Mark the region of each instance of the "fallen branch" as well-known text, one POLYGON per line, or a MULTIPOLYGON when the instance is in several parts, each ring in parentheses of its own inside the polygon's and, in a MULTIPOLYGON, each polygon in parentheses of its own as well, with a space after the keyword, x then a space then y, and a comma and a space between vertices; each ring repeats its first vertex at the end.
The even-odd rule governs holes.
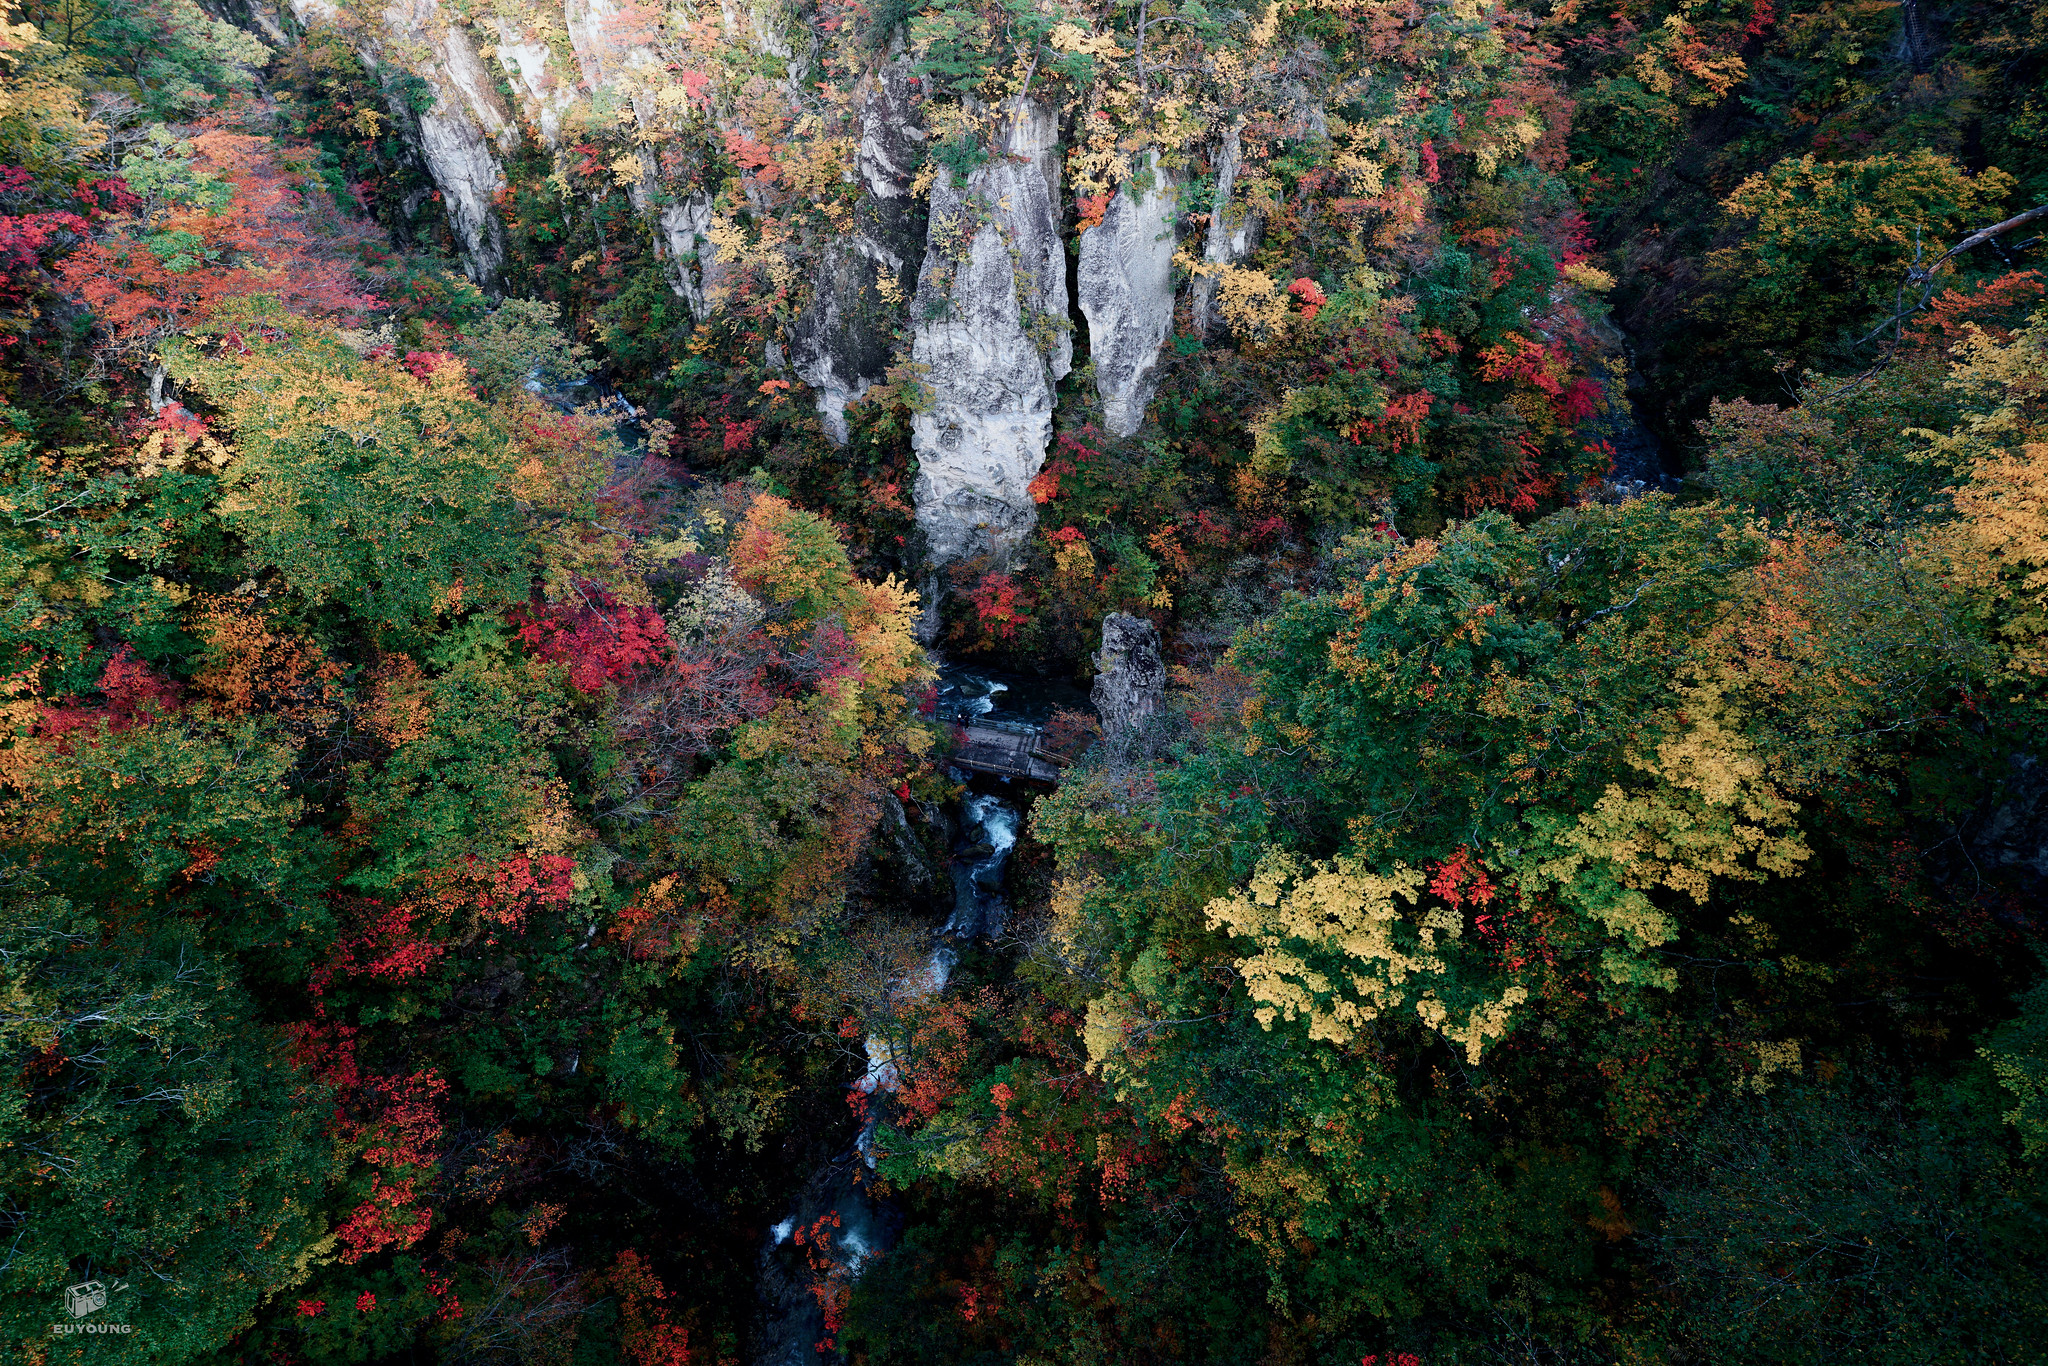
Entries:
POLYGON ((1894 315, 1884 321, 1856 343, 1858 347, 1867 344, 1888 328, 1894 329, 1893 350, 1900 344, 1900 330, 1904 319, 1926 308, 1933 298, 1936 274, 1946 262, 2015 228, 2048 216, 2048 204, 2043 204, 1971 234, 1924 266, 1918 261, 1919 249, 1916 241, 1916 258, 1900 287, 1894 315), (1903 307, 1905 292, 1916 286, 1922 289, 1921 297, 1910 307, 1903 307))

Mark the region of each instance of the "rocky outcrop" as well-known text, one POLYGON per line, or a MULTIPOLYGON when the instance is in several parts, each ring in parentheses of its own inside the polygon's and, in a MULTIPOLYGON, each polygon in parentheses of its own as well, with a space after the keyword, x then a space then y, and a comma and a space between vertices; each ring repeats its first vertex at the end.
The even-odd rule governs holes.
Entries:
POLYGON ((659 216, 660 238, 673 292, 684 300, 698 322, 705 321, 712 312, 719 276, 717 252, 708 235, 712 221, 712 198, 707 192, 699 191, 678 198, 664 206, 659 216))
POLYGON ((649 19, 614 0, 564 0, 563 19, 584 84, 593 91, 626 74, 633 67, 645 64, 659 64, 660 59, 650 45, 649 19))
MULTIPOLYGON (((460 245, 466 275, 486 289, 494 289, 505 262, 505 236, 492 204, 505 182, 499 157, 518 148, 520 132, 467 30, 433 0, 400 0, 383 8, 375 33, 356 42, 358 54, 380 77, 405 72, 425 81, 436 97, 429 109, 417 111, 387 79, 388 104, 394 116, 412 127, 411 145, 439 192, 450 224, 460 245)), ((303 26, 335 21, 339 10, 328 0, 292 0, 293 13, 303 26)))
POLYGON ((950 888, 951 879, 944 857, 930 849, 912 824, 905 807, 894 793, 884 793, 876 839, 870 849, 870 859, 895 893, 915 902, 934 902, 950 888))
POLYGON ((1969 839, 1972 860, 1980 867, 2015 870, 2048 879, 2048 763, 2027 753, 2015 753, 2010 758, 2008 772, 1994 802, 1988 806, 1969 839))
POLYGON ((914 416, 912 440, 920 466, 914 490, 915 513, 933 566, 985 555, 1002 567, 1035 525, 1035 507, 1027 487, 1043 466, 1051 431, 1053 385, 1072 365, 1065 250, 1059 234, 1057 121, 1051 109, 1022 98, 999 111, 989 160, 957 184, 951 175, 933 187, 927 247, 913 306, 913 360, 920 365, 930 404, 914 416))
POLYGON ((1166 676, 1161 643, 1156 627, 1148 620, 1123 613, 1113 613, 1104 618, 1101 647, 1092 660, 1097 674, 1089 696, 1101 722, 1105 739, 1112 743, 1135 736, 1163 707, 1166 676))
POLYGON ((552 149, 560 144, 562 115, 575 103, 578 91, 574 80, 561 70, 544 38, 501 18, 492 20, 497 30, 496 57, 512 79, 512 98, 538 131, 544 143, 552 149))
POLYGON ((1142 425, 1147 407, 1159 384, 1159 353, 1171 328, 1175 297, 1172 272, 1178 202, 1177 187, 1154 152, 1147 156, 1134 179, 1111 198, 1100 222, 1080 234, 1078 301, 1087 321, 1095 381, 1109 432, 1122 438, 1132 435, 1142 425))
POLYGON ((904 319, 904 304, 915 287, 927 226, 926 214, 911 189, 924 137, 909 62, 898 58, 869 78, 862 102, 861 133, 854 169, 863 190, 855 208, 853 233, 826 248, 811 300, 792 332, 792 356, 796 372, 813 391, 823 427, 832 440, 842 445, 849 438, 845 407, 883 377, 894 355, 895 334, 904 319))
POLYGON ((1233 189, 1242 163, 1242 124, 1234 124, 1224 132, 1213 159, 1215 186, 1203 255, 1204 272, 1197 275, 1191 287, 1191 314, 1196 335, 1206 338, 1213 334, 1217 321, 1216 303, 1223 269, 1247 258, 1257 243, 1261 222, 1260 218, 1232 204, 1233 189))

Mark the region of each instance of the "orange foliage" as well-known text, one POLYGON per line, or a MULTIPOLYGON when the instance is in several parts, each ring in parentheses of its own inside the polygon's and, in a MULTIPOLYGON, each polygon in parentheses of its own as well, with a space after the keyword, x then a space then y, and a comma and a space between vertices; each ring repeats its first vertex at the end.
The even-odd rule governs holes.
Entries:
POLYGON ((431 719, 431 690, 427 680, 417 664, 406 655, 386 655, 369 673, 368 706, 358 715, 366 729, 385 745, 395 748, 426 734, 431 719))
POLYGON ((1999 342, 2009 339, 2009 331, 1996 325, 1999 317, 2022 313, 2027 305, 2044 294, 2044 284, 2039 270, 2011 271, 1993 280, 1979 282, 1970 292, 1947 287, 1903 334, 1906 340, 1918 346, 1937 346, 1944 350, 1963 340, 1975 327, 1999 342))
POLYGON ((687 1327, 670 1323, 667 1302, 672 1296, 639 1252, 629 1249, 621 1253, 605 1279, 618 1298, 622 1322, 621 1347, 634 1366, 687 1366, 692 1360, 687 1327))
POLYGON ((273 712, 292 722, 311 727, 325 726, 337 717, 342 695, 338 683, 344 671, 313 642, 272 630, 261 608, 251 600, 209 594, 199 599, 192 630, 206 645, 205 655, 192 685, 225 714, 240 715, 259 710, 273 712))
POLYGON ((309 209, 306 184, 283 166, 275 140, 204 127, 191 136, 193 173, 225 181, 232 193, 223 206, 172 203, 149 222, 133 216, 110 217, 108 234, 74 253, 58 271, 64 287, 91 307, 110 337, 101 354, 139 357, 164 338, 214 319, 232 302, 258 295, 271 295, 297 313, 332 316, 358 313, 379 303, 350 279, 350 258, 373 230, 338 219, 316 232, 309 209), (189 269, 172 253, 174 242, 196 265, 189 269))

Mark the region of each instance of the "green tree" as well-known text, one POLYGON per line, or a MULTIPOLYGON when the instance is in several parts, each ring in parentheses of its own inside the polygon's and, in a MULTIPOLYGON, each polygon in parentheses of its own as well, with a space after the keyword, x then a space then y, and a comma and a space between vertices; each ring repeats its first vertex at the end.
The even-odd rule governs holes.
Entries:
POLYGON ((131 1325, 119 1351, 129 1360, 168 1363, 196 1360, 251 1323, 258 1305, 302 1281, 327 1244, 317 1204, 336 1171, 322 1125, 326 1094, 293 1064, 284 1039, 260 1018, 232 963, 207 952, 175 921, 84 915, 58 896, 32 894, 16 873, 15 889, 0 907, 0 1050, 9 1074, 0 1098, 0 1183, 11 1211, 0 1328, 17 1353, 48 1353, 48 1360, 87 1360, 111 1345, 91 1338, 52 1338, 50 1325, 72 1323, 63 1292, 70 1284, 97 1279, 108 1289, 107 1308, 83 1321, 131 1325))
POLYGON ((1728 222, 1740 231, 1736 244, 1708 253, 1709 282, 1720 292, 1704 305, 1726 331, 1729 345, 1743 347, 1748 369, 1767 372, 1773 360, 1794 363, 1844 345, 1888 315, 1907 270, 1918 260, 1932 261, 1967 231, 1996 221, 2015 181, 1994 166, 1974 176, 1945 157, 1924 148, 1908 155, 1886 153, 1856 161, 1826 162, 1810 154, 1784 160, 1745 179, 1721 205, 1728 222))
POLYGON ((325 332, 269 312, 243 323, 258 338, 244 350, 181 346, 171 353, 171 371, 217 405, 239 451, 225 473, 221 518, 246 541, 254 567, 274 569, 311 604, 344 608, 381 634, 416 639, 440 614, 516 601, 523 593, 529 546, 510 488, 520 457, 490 407, 475 395, 462 363, 435 356, 406 365, 362 357, 325 332))

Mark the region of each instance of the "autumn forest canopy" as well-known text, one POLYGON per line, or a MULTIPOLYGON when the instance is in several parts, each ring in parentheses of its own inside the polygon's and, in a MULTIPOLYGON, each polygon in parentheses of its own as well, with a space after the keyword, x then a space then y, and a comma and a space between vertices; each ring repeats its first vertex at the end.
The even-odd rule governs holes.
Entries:
POLYGON ((2027 0, 724 0, 5 0, 0 47, 0 1346, 7 1361, 308 1366, 1381 1366, 2038 1362, 2048 1329, 2048 2, 2027 0))

